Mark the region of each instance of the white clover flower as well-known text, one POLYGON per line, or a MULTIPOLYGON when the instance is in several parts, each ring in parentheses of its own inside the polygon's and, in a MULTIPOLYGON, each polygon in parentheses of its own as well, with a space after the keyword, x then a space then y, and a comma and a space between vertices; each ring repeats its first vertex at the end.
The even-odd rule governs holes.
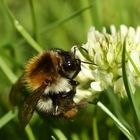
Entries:
MULTIPOLYGON (((79 73, 78 77, 81 84, 79 88, 90 91, 86 94, 88 94, 87 99, 92 98, 90 97, 89 96, 89 92, 93 93, 97 93, 102 91, 110 87, 114 88, 114 93, 116 93, 122 96, 126 94, 123 81, 122 72, 122 59, 123 43, 125 40, 126 44, 126 61, 127 75, 133 92, 135 92, 135 87, 140 85, 140 52, 140 26, 135 29, 131 27, 126 27, 125 25, 121 25, 119 30, 116 30, 115 26, 112 25, 110 28, 110 33, 106 32, 106 28, 103 28, 102 32, 97 31, 94 27, 91 27, 88 33, 88 37, 87 42, 86 44, 82 45, 82 47, 77 47, 76 55, 83 61, 92 63, 94 64, 88 64, 82 63, 80 75, 79 73)), ((77 95, 81 93, 78 90, 77 95)), ((81 94, 84 94, 83 91, 81 94)), ((84 96, 85 99, 85 95, 81 95, 84 96)))

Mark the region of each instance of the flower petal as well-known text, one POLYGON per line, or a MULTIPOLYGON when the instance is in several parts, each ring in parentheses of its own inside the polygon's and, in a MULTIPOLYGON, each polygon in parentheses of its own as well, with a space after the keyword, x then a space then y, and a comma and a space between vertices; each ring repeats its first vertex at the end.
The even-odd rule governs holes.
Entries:
POLYGON ((104 90, 103 89, 101 85, 100 81, 96 81, 98 82, 92 82, 90 85, 90 87, 94 90, 99 92, 104 90))

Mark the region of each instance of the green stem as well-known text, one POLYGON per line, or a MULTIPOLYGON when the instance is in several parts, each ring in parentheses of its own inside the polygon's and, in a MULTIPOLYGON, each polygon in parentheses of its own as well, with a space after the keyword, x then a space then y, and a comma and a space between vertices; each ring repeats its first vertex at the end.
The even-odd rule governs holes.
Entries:
POLYGON ((7 124, 9 122, 17 115, 17 111, 15 109, 14 111, 12 110, 7 113, 1 118, 0 119, 0 128, 1 128, 7 124))
POLYGON ((13 24, 16 29, 26 40, 36 51, 40 53, 41 52, 43 51, 39 44, 34 40, 31 36, 19 22, 12 13, 7 6, 4 1, 4 0, 3 1, 3 5, 5 8, 5 12, 6 10, 7 14, 11 20, 13 24))
POLYGON ((31 128, 30 125, 27 125, 25 129, 27 135, 29 140, 36 140, 35 136, 34 136, 31 128))
POLYGON ((52 140, 56 140, 57 139, 53 136, 51 136, 52 140))
POLYGON ((19 22, 19 21, 15 19, 14 22, 14 24, 16 28, 19 32, 26 40, 37 52, 41 53, 43 51, 39 44, 33 39, 30 35, 19 22))
POLYGON ((17 81, 17 77, 16 76, 11 70, 8 66, 7 64, 6 66, 6 64, 0 56, 0 66, 2 70, 8 78, 9 79, 11 83, 15 83, 17 81))
POLYGON ((58 21, 53 24, 50 24, 52 25, 48 27, 48 26, 43 28, 40 32, 40 34, 44 34, 42 33, 47 32, 59 26, 60 25, 62 25, 73 19, 79 15, 80 14, 87 10, 89 10, 92 6, 92 4, 79 10, 75 12, 69 16, 63 19, 58 21))
POLYGON ((93 139, 95 140, 99 140, 98 130, 97 123, 97 118, 95 116, 93 119, 93 139))
POLYGON ((58 139, 63 140, 67 140, 66 136, 63 134, 61 130, 57 129, 53 129, 54 132, 58 138, 58 139))
POLYGON ((126 71, 126 64, 125 60, 126 46, 126 38, 123 45, 122 60, 122 68, 123 80, 127 95, 128 95, 129 102, 133 111, 135 126, 137 134, 138 135, 139 135, 140 129, 140 120, 139 111, 137 106, 132 92, 131 87, 129 83, 126 71))
POLYGON ((35 40, 38 40, 38 32, 37 24, 36 20, 37 22, 35 14, 35 9, 33 0, 29 0, 29 3, 31 11, 32 23, 33 27, 34 35, 35 40))
MULTIPOLYGON (((16 76, 6 64, 0 56, 0 66, 2 70, 5 74, 11 83, 13 84, 17 81, 17 77, 16 76)), ((10 111, 6 114, 0 119, 0 128, 1 128, 14 118, 17 114, 17 110, 15 109, 16 110, 12 110, 10 111)))
POLYGON ((118 120, 112 112, 99 101, 97 102, 97 106, 101 109, 113 120, 116 125, 124 134, 129 140, 135 140, 134 136, 133 136, 129 130, 118 120))

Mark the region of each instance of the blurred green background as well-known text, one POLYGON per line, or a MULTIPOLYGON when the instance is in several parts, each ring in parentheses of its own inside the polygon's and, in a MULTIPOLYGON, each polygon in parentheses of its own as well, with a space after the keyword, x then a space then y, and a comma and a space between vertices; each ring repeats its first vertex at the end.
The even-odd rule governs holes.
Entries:
MULTIPOLYGON (((31 35, 34 37, 43 49, 53 48, 55 47, 62 48, 65 50, 69 50, 74 45, 81 45, 87 42, 87 34, 88 30, 91 26, 95 26, 97 30, 101 30, 103 26, 107 27, 109 29, 110 24, 114 24, 117 28, 122 24, 135 27, 140 24, 140 7, 139 9, 140 1, 138 0, 128 0, 126 1, 120 0, 68 0, 23 0, 6 0, 7 5, 14 15, 31 35), (34 10, 35 14, 33 14, 32 9, 34 5, 34 10)), ((98 140, 98 138, 101 140, 123 140, 127 139, 118 129, 114 124, 112 120, 106 116, 104 112, 97 108, 91 105, 81 110, 77 116, 72 120, 54 120, 48 119, 44 120, 36 114, 31 123, 32 130, 37 140, 59 139, 57 133, 62 133, 66 136, 68 140, 90 140, 94 139, 98 140), (100 134, 97 137, 96 134, 100 134)), ((3 0, 0 0, 0 56, 9 67, 18 77, 22 74, 24 66, 29 58, 33 56, 37 53, 27 42, 16 30, 8 16, 5 8, 3 5, 3 0)), ((8 79, 2 70, 0 68, 0 117, 3 117, 12 107, 10 103, 8 98, 10 89, 12 84, 8 79)), ((0 130, 0 139, 11 140, 28 140, 26 133, 21 129, 16 118, 11 121, 2 128, 0 130)), ((116 104, 127 114, 126 117, 131 121, 131 111, 126 109, 129 106, 126 101, 121 102, 115 95, 111 95, 102 94, 101 100, 110 108, 112 112, 115 112, 116 104)))

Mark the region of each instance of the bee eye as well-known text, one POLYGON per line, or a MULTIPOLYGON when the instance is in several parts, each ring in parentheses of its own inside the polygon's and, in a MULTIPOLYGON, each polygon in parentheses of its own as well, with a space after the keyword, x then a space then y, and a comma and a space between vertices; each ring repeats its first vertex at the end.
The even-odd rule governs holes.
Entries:
POLYGON ((64 63, 62 66, 64 70, 68 71, 72 69, 73 65, 71 61, 67 61, 69 62, 64 63))

